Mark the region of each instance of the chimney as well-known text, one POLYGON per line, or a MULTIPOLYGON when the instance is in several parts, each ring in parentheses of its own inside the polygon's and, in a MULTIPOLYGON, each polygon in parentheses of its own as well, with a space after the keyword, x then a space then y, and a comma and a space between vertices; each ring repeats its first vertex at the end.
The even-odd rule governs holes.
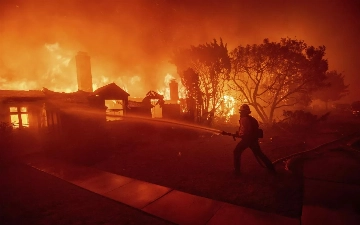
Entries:
POLYGON ((172 79, 169 84, 170 90, 170 100, 174 102, 177 102, 179 99, 178 88, 178 84, 175 79, 172 79))
POLYGON ((75 56, 76 60, 77 76, 78 86, 78 90, 81 90, 87 92, 91 92, 93 91, 92 84, 92 78, 91 69, 90 58, 87 53, 83 52, 77 52, 79 53, 75 56))

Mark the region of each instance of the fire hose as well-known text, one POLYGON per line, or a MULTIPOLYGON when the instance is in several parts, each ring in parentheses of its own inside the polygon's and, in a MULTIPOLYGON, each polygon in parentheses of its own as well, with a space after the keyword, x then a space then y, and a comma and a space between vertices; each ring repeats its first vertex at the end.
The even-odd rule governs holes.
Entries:
POLYGON ((231 133, 223 131, 219 134, 230 136, 234 137, 233 138, 235 142, 236 140, 236 138, 241 138, 241 135, 240 137, 237 131, 234 135, 234 133, 231 133))

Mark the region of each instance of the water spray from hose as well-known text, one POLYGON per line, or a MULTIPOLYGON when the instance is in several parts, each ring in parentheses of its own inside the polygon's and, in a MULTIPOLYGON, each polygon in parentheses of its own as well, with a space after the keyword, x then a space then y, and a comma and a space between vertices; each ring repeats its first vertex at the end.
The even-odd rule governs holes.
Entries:
POLYGON ((212 133, 218 135, 222 133, 223 131, 217 129, 201 126, 193 124, 175 121, 174 120, 162 119, 151 118, 136 116, 121 116, 125 119, 128 119, 141 120, 150 122, 163 123, 177 126, 189 128, 197 130, 199 130, 212 133))

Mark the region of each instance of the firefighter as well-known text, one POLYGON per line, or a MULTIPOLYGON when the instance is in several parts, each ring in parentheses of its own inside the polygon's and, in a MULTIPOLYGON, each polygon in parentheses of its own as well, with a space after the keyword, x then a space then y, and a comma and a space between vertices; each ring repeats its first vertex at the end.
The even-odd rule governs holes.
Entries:
POLYGON ((241 154, 245 149, 250 148, 257 159, 259 163, 263 162, 269 170, 274 173, 276 172, 274 167, 272 163, 268 158, 262 151, 260 147, 258 139, 259 137, 259 126, 258 122, 254 117, 250 116, 251 111, 248 104, 242 104, 239 110, 240 116, 239 125, 240 123, 239 130, 237 136, 241 138, 241 140, 236 146, 233 152, 234 156, 234 172, 236 175, 240 175, 241 159, 241 154))

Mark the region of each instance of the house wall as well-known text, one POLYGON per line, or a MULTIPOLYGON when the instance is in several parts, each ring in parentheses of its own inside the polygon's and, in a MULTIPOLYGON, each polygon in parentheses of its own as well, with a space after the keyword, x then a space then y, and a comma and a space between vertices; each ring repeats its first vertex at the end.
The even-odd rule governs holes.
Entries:
POLYGON ((151 108, 139 107, 131 107, 131 108, 127 110, 127 115, 132 116, 136 116, 147 117, 151 118, 152 117, 151 108))
POLYGON ((48 106, 44 101, 13 101, 9 102, 4 102, 0 103, 0 122, 13 123, 13 129, 26 129, 37 130, 45 128, 48 129, 59 129, 61 122, 60 118, 57 111, 53 108, 48 106))
POLYGON ((178 104, 164 104, 163 106, 162 113, 162 117, 166 119, 180 119, 181 115, 180 105, 178 104))

